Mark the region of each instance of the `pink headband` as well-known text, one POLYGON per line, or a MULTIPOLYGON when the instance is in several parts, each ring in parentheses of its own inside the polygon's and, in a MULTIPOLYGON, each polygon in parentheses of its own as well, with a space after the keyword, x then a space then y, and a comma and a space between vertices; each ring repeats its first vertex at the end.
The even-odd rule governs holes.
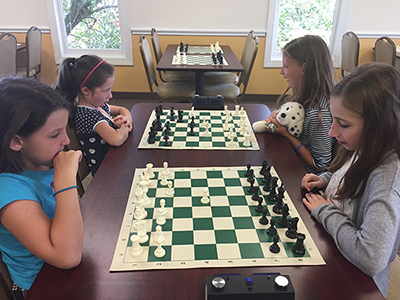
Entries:
POLYGON ((102 63, 103 63, 107 61, 103 60, 99 62, 89 73, 83 81, 80 87, 81 88, 83 88, 84 85, 87 80, 91 75, 102 63))

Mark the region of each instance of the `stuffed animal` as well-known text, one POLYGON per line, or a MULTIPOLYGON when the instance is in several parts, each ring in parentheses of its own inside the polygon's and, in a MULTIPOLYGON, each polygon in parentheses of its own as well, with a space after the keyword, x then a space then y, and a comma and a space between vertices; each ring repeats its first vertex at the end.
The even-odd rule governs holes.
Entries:
MULTIPOLYGON (((305 113, 303 106, 299 103, 295 102, 286 102, 281 106, 277 112, 276 119, 281 125, 286 127, 291 134, 296 137, 300 136, 303 130, 303 126, 305 113)), ((258 121, 252 124, 254 132, 263 132, 270 131, 274 132, 276 125, 272 123, 268 123, 264 121, 258 121)))

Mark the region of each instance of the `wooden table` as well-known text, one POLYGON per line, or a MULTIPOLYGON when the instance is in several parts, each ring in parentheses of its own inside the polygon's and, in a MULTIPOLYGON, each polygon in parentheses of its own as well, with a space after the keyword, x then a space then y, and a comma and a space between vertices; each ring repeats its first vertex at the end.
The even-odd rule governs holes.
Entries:
MULTIPOLYGON (((300 187, 300 181, 305 171, 287 140, 280 136, 267 133, 257 135, 261 151, 175 150, 138 150, 137 147, 151 111, 155 108, 155 104, 142 103, 134 106, 132 112, 134 123, 134 131, 122 146, 110 150, 81 200, 81 205, 84 223, 84 234, 83 257, 80 266, 70 270, 60 270, 45 263, 25 300, 40 299, 75 299, 97 299, 165 299, 170 300, 205 299, 205 281, 207 276, 224 273, 240 273, 247 276, 253 273, 277 272, 290 276, 296 293, 296 300, 309 299, 384 299, 371 278, 363 273, 344 258, 337 249, 332 239, 325 231, 322 226, 313 219, 301 202, 303 192, 300 187), (210 268, 125 272, 109 272, 134 173, 136 167, 144 168, 146 163, 151 162, 156 166, 161 166, 165 160, 171 167, 220 166, 247 165, 261 165, 261 161, 266 159, 275 167, 309 232, 326 262, 325 266, 237 268, 210 268)), ((243 104, 252 122, 265 118, 271 111, 263 104, 243 104)), ((190 109, 190 104, 174 104, 174 109, 190 109)))
POLYGON ((191 71, 195 72, 196 82, 196 94, 203 95, 204 73, 210 71, 219 71, 238 72, 242 72, 244 69, 240 62, 233 52, 229 46, 220 46, 223 52, 223 58, 227 61, 228 65, 173 65, 172 63, 173 57, 176 53, 177 48, 180 45, 168 45, 159 62, 156 68, 160 71, 191 71))
POLYGON ((17 45, 17 51, 21 51, 26 49, 26 43, 24 42, 18 42, 17 45))

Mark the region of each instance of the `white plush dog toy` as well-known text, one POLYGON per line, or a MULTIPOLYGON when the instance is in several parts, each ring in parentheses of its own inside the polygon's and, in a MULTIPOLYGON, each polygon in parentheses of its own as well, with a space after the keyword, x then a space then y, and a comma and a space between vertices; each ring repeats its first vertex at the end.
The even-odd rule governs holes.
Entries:
MULTIPOLYGON (((295 102, 286 102, 281 106, 277 112, 276 119, 281 125, 286 127, 291 134, 296 137, 300 136, 303 130, 303 126, 305 113, 303 106, 299 103, 295 102)), ((252 125, 255 132, 263 132, 270 131, 274 132, 276 125, 272 123, 268 123, 264 121, 257 121, 252 125)))

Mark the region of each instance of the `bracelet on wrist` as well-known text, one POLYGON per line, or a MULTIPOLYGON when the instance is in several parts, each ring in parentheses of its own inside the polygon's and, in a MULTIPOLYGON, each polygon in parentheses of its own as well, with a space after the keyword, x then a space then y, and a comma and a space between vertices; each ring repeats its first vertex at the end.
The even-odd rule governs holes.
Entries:
POLYGON ((60 193, 71 189, 76 188, 78 189, 78 186, 76 185, 72 186, 71 186, 60 190, 52 194, 52 196, 54 196, 60 193))
POLYGON ((303 143, 302 143, 295 149, 295 153, 296 152, 302 147, 303 143))

